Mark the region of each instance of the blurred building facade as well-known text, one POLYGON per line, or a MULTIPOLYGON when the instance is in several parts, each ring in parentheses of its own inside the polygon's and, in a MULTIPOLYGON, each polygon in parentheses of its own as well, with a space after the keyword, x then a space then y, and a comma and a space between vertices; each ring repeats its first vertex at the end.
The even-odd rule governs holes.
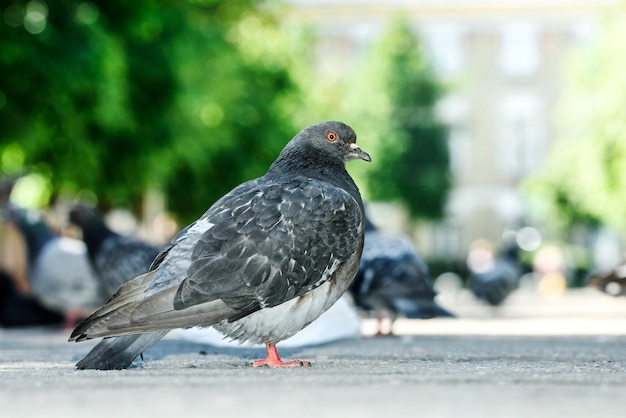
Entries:
POLYGON ((530 219, 520 188, 522 180, 543 167, 556 134, 554 109, 559 97, 567 55, 574 47, 592 41, 602 15, 616 4, 617 0, 500 0, 393 0, 365 1, 343 0, 290 0, 285 25, 304 25, 317 32, 317 58, 347 68, 358 61, 395 18, 401 17, 408 20, 425 43, 439 78, 451 88, 438 105, 438 114, 451 128, 449 140, 454 186, 449 198, 446 220, 436 225, 421 229, 418 235, 419 247, 427 256, 446 259, 463 257, 473 239, 484 238, 498 244, 504 231, 517 229, 530 224, 541 228, 537 220, 530 219))

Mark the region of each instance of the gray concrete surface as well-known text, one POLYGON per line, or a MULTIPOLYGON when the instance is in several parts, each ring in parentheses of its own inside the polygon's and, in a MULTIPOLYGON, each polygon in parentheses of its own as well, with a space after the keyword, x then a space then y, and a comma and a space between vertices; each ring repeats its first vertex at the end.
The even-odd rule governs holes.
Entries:
MULTIPOLYGON (((321 346, 281 350, 284 359, 300 358, 312 361, 313 367, 287 370, 256 369, 246 366, 248 361, 263 356, 263 350, 247 348, 220 348, 169 338, 147 351, 144 367, 121 371, 77 371, 72 366, 94 343, 66 343, 68 331, 23 330, 15 331, 0 330, 0 417, 352 417, 626 417, 626 327, 616 313, 593 315, 586 312, 581 330, 576 328, 576 317, 565 315, 564 322, 570 328, 553 336, 544 331, 533 336, 533 328, 541 328, 542 318, 498 318, 498 328, 516 331, 497 335, 489 330, 493 319, 475 317, 455 320, 413 321, 410 335, 346 340, 321 346), (623 329, 606 334, 606 321, 623 329)), ((560 316, 551 315, 548 319, 551 329, 557 329, 560 316)), ((600 313, 606 311, 602 297, 597 299, 600 313)))

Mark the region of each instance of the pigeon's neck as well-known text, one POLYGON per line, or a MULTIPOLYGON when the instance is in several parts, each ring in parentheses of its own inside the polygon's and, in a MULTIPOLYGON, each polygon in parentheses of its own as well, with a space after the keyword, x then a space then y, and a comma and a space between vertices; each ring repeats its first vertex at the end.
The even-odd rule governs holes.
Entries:
POLYGON ((356 199, 364 214, 363 204, 359 190, 355 183, 347 171, 343 162, 308 153, 302 153, 294 152, 283 156, 274 162, 266 174, 265 178, 292 178, 298 176, 302 176, 319 180, 332 184, 346 191, 356 199))
POLYGON ((96 254, 106 239, 113 237, 118 235, 107 227, 104 223, 99 223, 86 226, 82 227, 83 235, 83 240, 87 248, 88 254, 91 260, 94 259, 96 254))

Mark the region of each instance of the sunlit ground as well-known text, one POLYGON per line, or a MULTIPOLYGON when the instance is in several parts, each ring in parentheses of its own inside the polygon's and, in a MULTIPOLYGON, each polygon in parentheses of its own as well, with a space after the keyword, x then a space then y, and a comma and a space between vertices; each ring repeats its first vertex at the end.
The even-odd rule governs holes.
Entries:
MULTIPOLYGON (((531 289, 520 289, 510 295, 503 306, 494 308, 478 302, 469 291, 463 289, 456 292, 440 293, 437 300, 445 307, 457 315, 455 319, 444 319, 416 320, 398 319, 392 327, 395 335, 502 335, 531 336, 596 335, 601 336, 626 335, 626 298, 614 298, 591 288, 569 289, 560 295, 542 295, 531 289)), ((362 322, 363 335, 370 336, 376 332, 376 321, 368 319, 362 322)))

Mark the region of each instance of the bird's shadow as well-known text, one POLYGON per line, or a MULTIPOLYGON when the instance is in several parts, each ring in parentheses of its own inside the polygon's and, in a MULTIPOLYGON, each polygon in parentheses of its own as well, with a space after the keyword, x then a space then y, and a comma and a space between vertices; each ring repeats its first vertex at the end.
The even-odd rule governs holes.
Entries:
MULTIPOLYGON (((143 358, 145 363, 155 361, 161 360, 174 355, 187 355, 210 356, 215 356, 228 357, 247 362, 263 358, 267 355, 266 348, 257 346, 219 346, 203 343, 171 339, 173 340, 163 340, 156 344, 145 352, 143 358)), ((295 347, 279 347, 280 357, 290 358, 297 355, 310 348, 329 345, 332 342, 317 344, 311 344, 295 347)))

